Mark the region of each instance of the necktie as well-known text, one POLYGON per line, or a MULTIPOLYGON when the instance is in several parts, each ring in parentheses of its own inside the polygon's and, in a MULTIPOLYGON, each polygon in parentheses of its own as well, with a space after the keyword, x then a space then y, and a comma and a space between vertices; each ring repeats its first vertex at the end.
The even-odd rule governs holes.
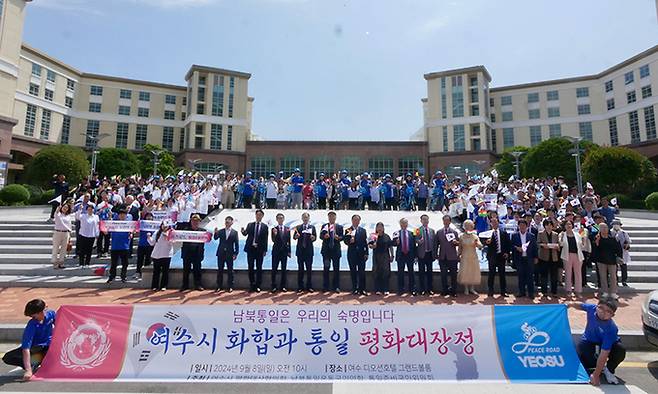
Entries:
POLYGON ((428 252, 430 251, 430 245, 429 232, 427 227, 424 227, 423 226, 425 235, 424 234, 425 242, 425 251, 428 252))
POLYGON ((409 249, 408 247, 406 230, 404 230, 401 237, 402 239, 402 251, 404 255, 408 254, 409 249))
POLYGON ((304 248, 306 248, 307 244, 307 238, 303 231, 305 231, 307 229, 307 225, 305 223, 302 228, 303 229, 302 233, 302 237, 303 241, 302 243, 304 248))
POLYGON ((331 225, 329 225, 329 234, 330 238, 329 240, 329 244, 332 248, 334 245, 334 232, 331 225))
POLYGON ((279 238, 282 239, 283 239, 283 227, 281 224, 279 227, 279 238))
POLYGON ((495 241, 497 246, 497 253, 500 254, 501 252, 501 247, 499 231, 498 228, 494 233, 494 235, 496 239, 495 241))
POLYGON ((254 236, 254 240, 253 244, 256 245, 257 245, 257 238, 259 234, 259 228, 260 224, 261 223, 257 222, 255 228, 254 236))

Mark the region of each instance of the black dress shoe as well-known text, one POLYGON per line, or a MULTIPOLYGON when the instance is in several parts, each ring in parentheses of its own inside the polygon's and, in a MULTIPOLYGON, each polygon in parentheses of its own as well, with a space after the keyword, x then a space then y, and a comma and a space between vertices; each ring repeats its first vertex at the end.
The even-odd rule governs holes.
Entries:
POLYGON ((520 293, 518 295, 517 293, 515 297, 518 298, 524 297, 527 295, 520 293))
POLYGON ((230 293, 234 292, 233 291, 233 288, 229 288, 228 291, 230 293))
POLYGON ((352 293, 353 295, 357 295, 360 293, 356 290, 353 290, 352 293))
POLYGON ((504 297, 508 297, 508 294, 504 292, 503 292, 499 294, 501 295, 499 296, 504 297))
POLYGON ((181 292, 187 291, 190 289, 187 287, 182 287, 178 290, 181 292))
POLYGON ((411 294, 413 297, 417 296, 417 292, 416 291, 412 291, 414 292, 411 292, 411 294))
POLYGON ((487 295, 490 297, 492 297, 494 294, 494 292, 492 291, 488 291, 487 295))
POLYGON ((313 293, 314 291, 314 289, 310 288, 306 290, 310 293, 313 293))
POLYGON ((287 292, 288 291, 286 287, 282 287, 281 291, 283 292, 287 292))
POLYGON ((338 288, 337 288, 333 291, 337 294, 340 293, 340 289, 338 288))
POLYGON ((303 293, 303 289, 298 289, 297 292, 297 294, 302 294, 303 293))
POLYGON ((434 295, 435 293, 434 292, 430 290, 428 293, 428 295, 434 295))
POLYGON ((255 292, 259 293, 260 291, 261 293, 261 289, 258 287, 256 287, 255 290, 255 292))
POLYGON ((441 296, 448 296, 449 293, 447 291, 443 291, 442 293, 441 291, 441 296))
POLYGON ((217 287, 215 290, 216 293, 218 293, 223 289, 221 287, 217 287))
POLYGON ((364 296, 368 296, 368 293, 364 290, 363 290, 359 292, 359 294, 364 296))
POLYGON ((196 286, 195 289, 197 291, 204 291, 205 289, 201 286, 196 286))

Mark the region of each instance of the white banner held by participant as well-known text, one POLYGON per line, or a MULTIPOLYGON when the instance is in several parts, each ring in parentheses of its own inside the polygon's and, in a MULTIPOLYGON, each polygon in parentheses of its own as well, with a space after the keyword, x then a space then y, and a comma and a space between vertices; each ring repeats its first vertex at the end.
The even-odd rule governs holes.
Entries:
POLYGON ((128 221, 110 220, 106 221, 101 219, 100 224, 100 231, 105 233, 110 232, 134 232, 139 231, 139 222, 127 220, 128 221))
POLYGON ((206 243, 210 241, 212 237, 211 233, 203 231, 187 231, 173 230, 169 233, 168 240, 171 242, 187 242, 206 243))

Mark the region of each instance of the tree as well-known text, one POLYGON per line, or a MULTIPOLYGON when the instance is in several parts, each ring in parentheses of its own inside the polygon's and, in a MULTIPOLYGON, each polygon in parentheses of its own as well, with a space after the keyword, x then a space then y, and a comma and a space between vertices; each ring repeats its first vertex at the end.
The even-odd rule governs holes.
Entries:
POLYGON ((52 176, 55 174, 61 174, 65 175, 70 185, 77 185, 83 178, 89 174, 90 166, 85 153, 81 148, 68 145, 51 145, 40 150, 26 165, 26 177, 29 183, 49 189, 51 186, 52 176))
MULTIPOLYGON (((516 170, 515 166, 516 162, 514 157, 512 156, 510 152, 517 151, 524 152, 520 159, 520 162, 528 151, 529 148, 522 146, 517 146, 510 148, 506 149, 501 156, 500 160, 494 165, 494 167, 498 173, 499 179, 507 179, 512 176, 516 174, 516 170)), ((520 173, 521 177, 525 176, 522 165, 521 164, 520 173)))
POLYGON ((136 155, 127 149, 113 148, 104 148, 99 150, 97 157, 96 170, 102 178, 104 176, 110 177, 117 175, 124 177, 131 176, 140 172, 140 163, 136 155))
MULTIPOLYGON (((576 180, 576 163, 575 158, 570 151, 575 145, 565 138, 550 138, 531 148, 522 158, 523 162, 522 167, 524 174, 529 177, 551 177, 564 176, 566 181, 572 185, 576 180)), ((598 146, 588 141, 580 141, 580 149, 586 151, 581 157, 582 161, 591 149, 598 146)))
POLYGON ((629 194, 642 184, 655 181, 656 177, 656 169, 649 159, 637 152, 628 148, 622 147, 601 147, 590 152, 587 156, 583 164, 584 179, 596 186, 598 192, 602 194, 617 193, 629 194))
POLYGON ((162 176, 173 175, 176 167, 174 156, 169 152, 162 149, 159 145, 146 144, 143 149, 143 152, 138 155, 140 172, 142 176, 147 177, 153 174, 154 162, 154 158, 153 151, 162 151, 158 158, 159 162, 158 167, 158 175, 162 176))

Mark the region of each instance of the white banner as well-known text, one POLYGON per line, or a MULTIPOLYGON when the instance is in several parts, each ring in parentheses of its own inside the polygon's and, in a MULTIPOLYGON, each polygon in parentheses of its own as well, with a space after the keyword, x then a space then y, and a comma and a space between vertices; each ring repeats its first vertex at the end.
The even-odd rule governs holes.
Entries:
POLYGON ((110 232, 134 232, 139 231, 139 222, 135 221, 130 221, 106 220, 101 220, 99 225, 100 231, 105 233, 110 232))
POLYGON ((202 231, 189 231, 174 230, 170 231, 167 239, 172 242, 191 242, 204 243, 209 242, 212 238, 212 234, 208 232, 202 231))
POLYGON ((141 231, 145 231, 156 232, 159 228, 160 227, 161 221, 153 220, 142 220, 140 221, 139 230, 141 231))

